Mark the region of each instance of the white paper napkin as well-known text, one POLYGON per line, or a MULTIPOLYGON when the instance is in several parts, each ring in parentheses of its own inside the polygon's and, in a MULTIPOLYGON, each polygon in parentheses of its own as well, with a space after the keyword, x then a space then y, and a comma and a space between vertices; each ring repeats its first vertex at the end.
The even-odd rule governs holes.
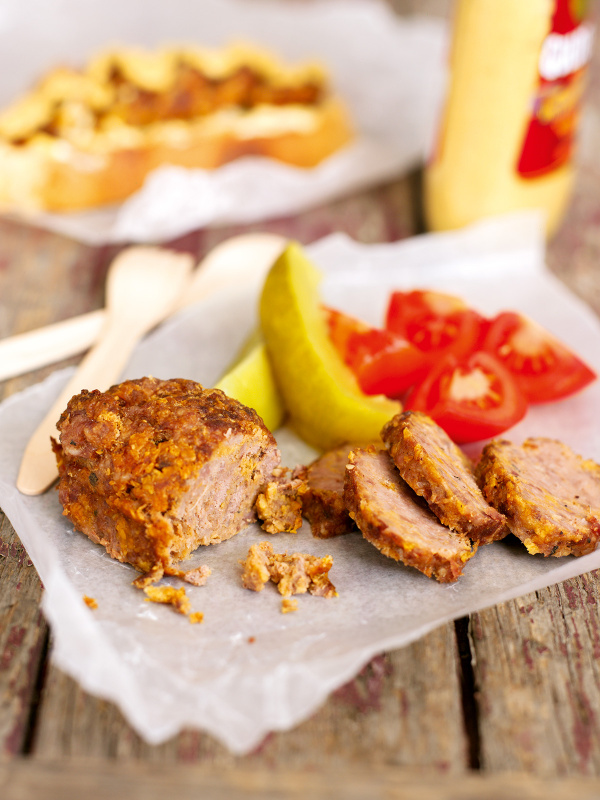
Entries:
MULTIPOLYGON (((196 626, 167 607, 146 602, 143 593, 130 586, 136 571, 109 558, 102 549, 74 530, 61 514, 55 490, 35 498, 21 496, 14 486, 19 463, 26 440, 71 372, 63 370, 0 405, 0 502, 26 547, 44 584, 43 610, 53 630, 53 661, 92 693, 114 700, 138 732, 151 743, 161 742, 187 726, 207 730, 238 754, 252 749, 269 731, 289 729, 313 712, 331 692, 353 676, 374 654, 409 643, 443 622, 600 566, 600 551, 579 559, 530 556, 516 540, 481 547, 456 584, 443 585, 385 557, 357 534, 326 540, 314 539, 306 522, 298 534, 267 535, 256 524, 225 543, 199 549, 188 564, 208 564, 213 571, 205 587, 186 587, 194 610, 205 612, 205 623, 196 626), (277 551, 333 554, 331 577, 339 592, 338 599, 298 596, 298 612, 282 615, 279 596, 273 584, 256 594, 241 587, 239 562, 253 543, 268 539, 277 551), (83 594, 98 600, 95 612, 84 606, 83 594)), ((600 324, 594 314, 544 269, 542 228, 536 214, 487 221, 462 232, 424 236, 391 245, 362 246, 338 234, 308 247, 309 254, 324 272, 323 295, 328 303, 379 323, 390 288, 432 287, 457 293, 485 313, 519 308, 552 330, 600 372, 600 324)), ((124 377, 187 377, 211 386, 255 322, 258 291, 230 289, 169 321, 139 345, 124 377)), ((583 455, 600 461, 599 382, 562 403, 532 408, 523 421, 507 435, 516 442, 531 434, 558 437, 583 455)), ((285 428, 277 434, 285 463, 291 465, 311 459, 314 453, 285 428)))
POLYGON ((418 164, 428 150, 444 85, 446 28, 441 19, 400 18, 378 0, 325 0, 302 4, 260 0, 171 0, 167 3, 144 0, 43 0, 4 0, 0 8, 0 107, 16 97, 47 69, 61 62, 80 66, 94 52, 116 43, 155 47, 166 43, 189 42, 216 47, 241 39, 264 45, 292 64, 317 57, 331 70, 333 85, 350 110, 358 136, 353 143, 312 170, 297 169, 265 158, 245 158, 213 171, 165 167, 152 174, 143 188, 120 206, 76 214, 36 214, 26 218, 34 223, 92 244, 132 241, 159 242, 203 226, 253 222, 296 212, 399 175, 418 164))

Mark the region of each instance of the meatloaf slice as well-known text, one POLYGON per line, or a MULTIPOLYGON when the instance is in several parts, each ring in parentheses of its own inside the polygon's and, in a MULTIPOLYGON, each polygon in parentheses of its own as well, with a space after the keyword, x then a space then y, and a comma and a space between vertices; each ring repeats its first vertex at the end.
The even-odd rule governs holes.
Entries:
POLYGON ((443 525, 400 476, 389 454, 385 451, 372 449, 367 450, 357 449, 350 454, 346 470, 345 499, 348 510, 366 539, 385 555, 415 568, 429 577, 434 577, 441 582, 453 582, 460 576, 464 565, 477 549, 465 535, 452 531, 443 525))
POLYGON ((600 466, 591 460, 585 460, 561 442, 545 438, 529 438, 520 446, 504 440, 493 441, 484 448, 478 467, 478 475, 483 492, 488 501, 505 514, 511 531, 523 542, 529 553, 541 553, 546 556, 585 555, 594 550, 600 537, 600 466))
POLYGON ((328 538, 349 533, 357 529, 349 515, 344 500, 344 483, 346 467, 352 445, 344 445, 325 453, 310 464, 306 469, 307 490, 302 498, 302 513, 310 523, 313 536, 317 538, 328 538))
POLYGON ((476 481, 474 465, 439 425, 424 413, 415 411, 406 411, 397 415, 383 427, 382 436, 402 477, 416 493, 423 497, 442 523, 454 530, 464 534, 480 545, 504 538, 509 532, 505 519, 501 513, 487 503, 476 481))
POLYGON ((115 385, 105 392, 84 391, 71 399, 58 424, 60 442, 53 442, 59 469, 58 493, 64 512, 78 530, 105 547, 110 555, 156 577, 171 570, 173 562, 186 558, 196 547, 220 542, 235 535, 255 518, 253 508, 258 494, 281 459, 273 437, 256 412, 218 391, 184 379, 160 380, 148 377, 115 385))

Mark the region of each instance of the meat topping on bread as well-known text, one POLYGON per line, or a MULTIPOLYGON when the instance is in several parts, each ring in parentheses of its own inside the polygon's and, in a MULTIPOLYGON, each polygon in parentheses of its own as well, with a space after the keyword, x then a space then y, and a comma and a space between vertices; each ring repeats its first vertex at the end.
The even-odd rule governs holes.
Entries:
POLYGON ((102 131, 109 131, 117 126, 142 127, 168 121, 188 121, 230 108, 247 110, 263 105, 283 106, 290 105, 314 106, 319 104, 327 93, 325 73, 316 63, 294 68, 286 67, 265 51, 247 46, 233 46, 227 49, 212 51, 199 48, 178 48, 153 52, 136 49, 118 49, 93 58, 83 70, 61 67, 49 72, 32 92, 0 115, 0 137, 14 144, 23 144, 35 136, 58 137, 79 143, 102 131))
POLYGON ((345 104, 331 93, 324 70, 318 63, 289 67, 259 47, 232 46, 214 51, 182 47, 152 52, 121 48, 91 60, 82 70, 60 67, 48 73, 31 91, 0 112, 0 208, 74 211, 120 202, 142 187, 151 171, 165 164, 187 168, 214 169, 243 156, 263 156, 304 168, 313 167, 352 140, 353 132, 345 104))

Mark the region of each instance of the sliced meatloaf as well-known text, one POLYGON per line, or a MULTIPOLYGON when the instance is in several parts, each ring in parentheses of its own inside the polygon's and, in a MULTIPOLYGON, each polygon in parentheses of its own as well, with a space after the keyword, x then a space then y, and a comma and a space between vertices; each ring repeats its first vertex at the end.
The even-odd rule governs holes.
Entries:
POLYGON ((504 538, 509 532, 504 516, 487 503, 476 481, 474 465, 439 425, 424 413, 415 411, 405 411, 395 416, 382 430, 382 437, 402 477, 416 493, 423 497, 442 523, 454 530, 467 535, 473 541, 483 544, 504 538))
POLYGON ((459 577, 465 564, 478 548, 465 535, 452 531, 443 525, 423 501, 400 476, 389 454, 385 451, 373 448, 368 450, 357 449, 350 454, 345 483, 345 499, 348 510, 366 539, 385 555, 412 567, 441 582, 453 582, 459 577))
POLYGON ((148 377, 121 383, 104 392, 84 391, 71 399, 58 424, 61 439, 53 443, 59 467, 58 493, 64 512, 78 530, 105 547, 110 556, 129 563, 156 579, 199 546, 217 543, 232 537, 255 519, 253 508, 258 494, 281 459, 274 439, 257 413, 219 391, 184 379, 160 380, 148 377))
POLYGON ((561 442, 545 438, 530 438, 520 446, 504 440, 493 441, 484 448, 478 467, 478 476, 486 499, 506 516, 511 531, 523 542, 529 553, 541 553, 547 556, 584 555, 595 550, 600 536, 600 466, 591 460, 585 460, 561 442))
POLYGON ((344 445, 325 453, 310 464, 306 469, 307 490, 302 498, 303 514, 310 523, 313 536, 320 538, 328 538, 356 531, 356 527, 347 510, 344 499, 344 483, 346 467, 352 445, 344 445))

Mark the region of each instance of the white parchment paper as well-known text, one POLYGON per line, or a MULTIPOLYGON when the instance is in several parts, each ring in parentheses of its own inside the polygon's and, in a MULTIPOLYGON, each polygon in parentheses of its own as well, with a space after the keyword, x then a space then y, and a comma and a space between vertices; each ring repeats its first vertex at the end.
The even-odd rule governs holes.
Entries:
POLYGON ((275 0, 168 0, 52 0, 4 0, 0 5, 0 108, 30 86, 42 72, 58 63, 81 64, 92 54, 113 44, 133 44, 148 47, 185 42, 218 47, 233 41, 246 40, 266 46, 291 64, 317 57, 331 72, 333 86, 350 109, 357 135, 354 142, 313 169, 299 169, 263 158, 245 158, 213 171, 164 167, 152 174, 143 189, 118 207, 77 214, 36 214, 27 218, 33 223, 93 244, 129 241, 163 241, 206 225, 247 223, 298 212, 341 195, 388 180, 417 165, 428 150, 444 84, 446 30, 443 21, 416 17, 401 19, 379 0, 320 0, 304 3, 282 3, 275 0))
MULTIPOLYGON (((381 555, 357 533, 328 541, 313 539, 306 523, 298 534, 267 535, 254 525, 225 543, 199 549, 189 566, 206 563, 214 570, 205 587, 186 587, 194 610, 205 612, 205 623, 195 626, 169 608, 146 602, 144 594, 130 586, 136 574, 130 566, 117 563, 64 520, 54 490, 34 499, 20 495, 14 485, 24 443, 71 372, 63 370, 0 405, 0 502, 21 538, 44 583, 43 610, 53 630, 53 661, 92 693, 114 700, 140 734, 150 742, 159 743, 186 726, 207 730, 236 752, 249 751, 268 731, 288 729, 312 713, 334 689, 350 678, 376 653, 407 644, 443 622, 600 566, 600 551, 585 557, 556 559, 529 555, 516 539, 481 547, 456 584, 442 585, 381 555), (273 584, 256 594, 241 587, 239 560, 244 558, 250 545, 268 538, 276 549, 334 555, 331 577, 340 595, 332 600, 302 594, 297 613, 281 614, 280 597, 273 584), (84 593, 97 599, 98 609, 92 612, 82 600, 84 593)), ((364 246, 337 235, 309 246, 309 253, 324 272, 323 294, 327 302, 380 323, 387 294, 392 287, 432 287, 457 293, 488 315, 506 308, 525 311, 563 339, 600 372, 600 321, 545 270, 539 218, 530 214, 485 222, 462 232, 424 236, 391 245, 364 246)), ((258 289, 231 289, 165 323, 139 346, 124 377, 187 377, 211 386, 255 322, 258 289)), ((524 421, 509 433, 514 442, 532 434, 559 437, 583 455, 600 461, 599 382, 564 402, 531 409, 524 421)), ((292 465, 311 458, 314 453, 285 429, 277 433, 285 463, 292 465)))

